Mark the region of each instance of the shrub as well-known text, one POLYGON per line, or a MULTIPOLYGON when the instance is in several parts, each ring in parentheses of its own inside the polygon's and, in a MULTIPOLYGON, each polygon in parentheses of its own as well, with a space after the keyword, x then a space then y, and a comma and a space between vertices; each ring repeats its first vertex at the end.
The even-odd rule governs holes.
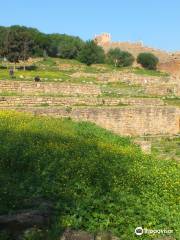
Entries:
POLYGON ((0 231, 0 240, 11 240, 11 238, 8 232, 4 231, 0 231))
POLYGON ((140 64, 145 68, 151 70, 156 70, 158 62, 159 62, 159 60, 154 54, 150 53, 140 53, 137 58, 137 62, 140 64))
POLYGON ((82 49, 79 54, 78 59, 79 61, 88 65, 89 65, 97 63, 103 63, 105 59, 105 56, 103 48, 99 46, 93 41, 87 41, 82 49))
POLYGON ((31 228, 33 229, 26 230, 22 238, 22 240, 43 240, 45 239, 45 235, 43 231, 39 229, 31 228))
POLYGON ((107 63, 112 64, 116 67, 124 67, 131 66, 133 64, 134 60, 134 58, 132 54, 126 51, 122 51, 118 48, 114 48, 116 49, 110 49, 107 54, 107 63))

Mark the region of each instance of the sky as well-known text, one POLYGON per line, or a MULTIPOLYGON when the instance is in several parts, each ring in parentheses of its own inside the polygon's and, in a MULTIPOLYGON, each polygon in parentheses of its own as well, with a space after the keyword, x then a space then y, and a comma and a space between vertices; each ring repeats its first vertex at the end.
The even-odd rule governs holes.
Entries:
POLYGON ((24 25, 30 27, 34 27, 45 33, 63 33, 78 36, 85 40, 92 39, 95 34, 99 34, 103 32, 107 32, 111 34, 113 41, 132 41, 130 42, 142 41, 145 45, 150 46, 168 51, 175 51, 180 50, 180 0, 98 0, 6 0, 4 1, 0 0, 0 25, 3 26, 18 25, 24 25))

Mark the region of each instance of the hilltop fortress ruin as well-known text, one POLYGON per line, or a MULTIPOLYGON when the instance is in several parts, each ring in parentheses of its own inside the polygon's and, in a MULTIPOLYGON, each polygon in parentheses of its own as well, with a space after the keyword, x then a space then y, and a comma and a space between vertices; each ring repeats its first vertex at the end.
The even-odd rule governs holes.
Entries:
POLYGON ((176 75, 180 76, 180 52, 167 52, 162 50, 149 47, 145 46, 142 42, 112 42, 110 33, 103 33, 95 36, 94 39, 96 43, 104 48, 105 52, 112 48, 120 48, 121 50, 130 52, 136 58, 138 54, 142 52, 148 52, 152 53, 158 57, 160 62, 159 63, 159 67, 158 65, 159 70, 168 72, 174 75, 176 75))

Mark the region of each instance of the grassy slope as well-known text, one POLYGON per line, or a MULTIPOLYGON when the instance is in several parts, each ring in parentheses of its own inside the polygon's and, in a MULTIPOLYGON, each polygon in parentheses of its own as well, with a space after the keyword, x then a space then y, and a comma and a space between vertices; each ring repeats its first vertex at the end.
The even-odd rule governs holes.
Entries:
POLYGON ((157 138, 151 140, 152 142, 152 149, 153 153, 154 153, 159 157, 165 159, 176 160, 180 161, 180 135, 178 138, 177 136, 173 138, 169 137, 165 137, 157 138))
POLYGON ((166 103, 170 105, 176 106, 180 107, 180 97, 176 97, 170 98, 167 97, 164 101, 166 103))
MULTIPOLYGON (((84 84, 88 83, 89 84, 94 84, 98 85, 102 88, 103 96, 116 97, 122 96, 141 97, 148 97, 146 93, 144 93, 144 88, 139 85, 130 85, 126 83, 119 82, 111 83, 103 83, 98 80, 95 75, 86 76, 72 77, 72 73, 78 73, 78 72, 90 74, 110 73, 119 72, 127 72, 134 73, 138 75, 151 76, 165 76, 168 74, 160 72, 149 70, 130 67, 124 68, 116 68, 113 66, 105 64, 95 64, 91 66, 88 66, 77 61, 78 60, 73 60, 54 58, 48 58, 44 60, 39 59, 39 61, 35 62, 36 70, 28 71, 19 70, 15 71, 15 78, 12 80, 21 81, 34 81, 34 76, 40 76, 42 82, 59 82, 84 84)), ((6 80, 10 79, 8 70, 6 69, 0 69, 0 80, 6 80)), ((1 93, 1 95, 6 95, 6 93, 1 93)))
MULTIPOLYGON (((143 225, 145 227, 152 229, 173 229, 178 240, 178 230, 180 229, 179 188, 180 171, 178 163, 171 161, 162 161, 154 159, 150 156, 144 156, 137 147, 131 144, 130 139, 117 136, 90 123, 75 123, 68 119, 62 120, 38 117, 17 113, 2 111, 0 115, 0 180, 1 184, 0 193, 0 214, 5 213, 26 207, 25 200, 41 196, 53 200, 56 208, 57 217, 56 222, 56 228, 70 226, 73 228, 85 229, 89 231, 95 231, 108 229, 125 240, 131 240, 136 239, 134 232, 135 227, 143 225)), ((140 239, 151 239, 148 235, 140 239)), ((51 236, 49 240, 56 239, 51 236)))
MULTIPOLYGON (((19 70, 15 72, 15 76, 16 76, 15 80, 21 80, 26 81, 30 80, 30 81, 34 80, 34 77, 38 75, 41 77, 42 81, 75 81, 69 76, 73 73, 80 71, 86 73, 102 73, 118 71, 125 71, 134 72, 132 73, 148 76, 167 76, 167 74, 161 72, 150 70, 135 68, 130 67, 124 68, 116 68, 113 66, 105 64, 97 64, 90 66, 88 66, 79 62, 75 60, 71 60, 55 58, 48 58, 48 59, 35 62, 34 65, 38 68, 35 70, 27 71, 19 70), (64 66, 65 64, 67 68, 62 67, 64 66)), ((8 70, 7 70, 5 66, 3 67, 6 69, 0 69, 0 80, 5 80, 10 79, 8 70)), ((0 63, 0 67, 4 65, 3 63, 0 63)), ((7 63, 7 67, 9 67, 13 64, 9 65, 7 63)), ((79 82, 82 82, 82 79, 79 79, 79 82)), ((76 81, 78 81, 77 78, 76 81)))

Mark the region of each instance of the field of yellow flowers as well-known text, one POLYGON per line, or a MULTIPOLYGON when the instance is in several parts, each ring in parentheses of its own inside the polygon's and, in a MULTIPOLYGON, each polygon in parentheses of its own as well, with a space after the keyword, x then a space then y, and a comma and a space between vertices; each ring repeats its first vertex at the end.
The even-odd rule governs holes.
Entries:
MULTIPOLYGON (((31 115, 7 111, 0 111, 0 214, 12 213, 26 207, 25 200, 40 197, 52 200, 55 207, 55 217, 51 228, 46 233, 46 238, 40 237, 35 239, 43 239, 54 240, 58 239, 60 229, 68 227, 75 229, 82 229, 90 232, 109 231, 118 236, 123 240, 132 240, 137 239, 134 233, 134 229, 139 226, 151 229, 173 229, 173 236, 180 240, 180 197, 180 168, 178 162, 167 160, 158 160, 149 155, 144 155, 138 147, 132 143, 130 138, 121 137, 113 134, 90 123, 82 122, 76 123, 69 119, 55 119, 43 117, 35 117, 31 115)), ((155 239, 156 236, 146 235, 140 239, 155 239)))

